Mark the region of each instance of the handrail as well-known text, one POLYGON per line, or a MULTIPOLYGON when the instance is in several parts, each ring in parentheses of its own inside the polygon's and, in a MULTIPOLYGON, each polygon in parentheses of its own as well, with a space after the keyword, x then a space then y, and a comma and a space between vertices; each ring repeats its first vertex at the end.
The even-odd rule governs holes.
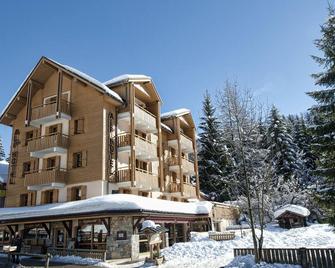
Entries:
POLYGON ((69 138, 69 135, 64 134, 59 132, 53 132, 55 133, 51 133, 43 135, 33 138, 32 138, 26 140, 29 141, 41 139, 47 137, 55 136, 57 135, 61 135, 63 137, 69 138))
MULTIPOLYGON (((30 109, 32 109, 44 107, 50 105, 56 104, 57 102, 58 101, 53 101, 55 102, 44 103, 40 105, 35 106, 30 109)), ((61 99, 61 102, 68 104, 70 104, 72 103, 66 100, 61 99)))
POLYGON ((156 116, 146 109, 135 103, 135 106, 139 108, 153 117, 156 118, 156 116))
MULTIPOLYGON (((135 137, 140 139, 151 144, 156 145, 156 144, 151 141, 146 139, 142 137, 137 134, 135 134, 135 137)), ((125 133, 119 134, 118 133, 117 137, 129 136, 132 134, 128 132, 125 133)))
POLYGON ((25 174, 30 174, 41 173, 45 171, 58 171, 67 172, 67 169, 56 167, 49 167, 51 168, 47 168, 41 169, 33 170, 25 172, 25 174))
POLYGON ((143 173, 155 176, 157 176, 157 174, 155 174, 149 171, 138 168, 135 168, 135 170, 143 173))

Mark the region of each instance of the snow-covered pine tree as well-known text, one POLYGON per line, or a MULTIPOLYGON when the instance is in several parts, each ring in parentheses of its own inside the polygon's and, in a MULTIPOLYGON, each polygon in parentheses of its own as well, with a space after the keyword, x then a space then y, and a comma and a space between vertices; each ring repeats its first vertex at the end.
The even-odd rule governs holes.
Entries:
POLYGON ((287 181, 299 178, 301 169, 302 169, 301 164, 298 153, 298 147, 294 142, 292 136, 288 133, 286 123, 283 117, 279 113, 279 112, 275 106, 273 106, 270 112, 267 132, 266 136, 267 146, 269 152, 268 159, 274 166, 277 177, 282 176, 286 182, 287 181))
POLYGON ((222 135, 220 131, 220 125, 215 113, 215 109, 212 103, 209 93, 206 91, 204 98, 202 111, 203 113, 199 127, 200 131, 199 138, 199 146, 198 159, 199 167, 200 189, 206 194, 210 196, 210 198, 219 201, 231 200, 230 199, 229 189, 226 184, 229 162, 229 157, 222 141, 222 135))
POLYGON ((0 161, 5 160, 5 156, 6 157, 2 141, 2 139, 0 136, 0 161))
POLYGON ((322 204, 327 213, 330 222, 335 226, 335 11, 333 7, 329 7, 329 16, 327 20, 321 27, 321 38, 315 41, 315 45, 321 52, 323 56, 312 56, 315 61, 322 67, 322 71, 311 76, 315 79, 315 85, 324 87, 326 89, 313 91, 308 93, 318 104, 310 108, 312 115, 314 124, 311 128, 313 135, 313 147, 319 159, 317 170, 317 174, 323 178, 317 196, 320 204, 322 204))

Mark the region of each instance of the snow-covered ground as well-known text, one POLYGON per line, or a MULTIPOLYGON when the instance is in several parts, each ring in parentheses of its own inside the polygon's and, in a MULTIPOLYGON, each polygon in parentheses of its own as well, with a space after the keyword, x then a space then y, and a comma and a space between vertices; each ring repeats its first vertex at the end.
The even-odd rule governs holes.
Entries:
MULTIPOLYGON (((162 250, 162 253, 165 257, 167 261, 161 267, 165 268, 184 267, 199 267, 213 268, 225 266, 242 268, 263 267, 265 268, 272 267, 280 268, 299 267, 291 265, 268 265, 264 264, 255 266, 252 257, 241 257, 233 261, 233 248, 241 248, 252 247, 252 240, 250 234, 242 238, 238 236, 233 240, 220 242, 209 240, 208 233, 192 233, 192 242, 180 243, 175 244, 171 247, 162 250), (245 263, 244 267, 241 263, 245 263)), ((273 248, 286 248, 313 247, 324 248, 329 247, 333 248, 335 244, 335 237, 334 228, 326 224, 314 224, 308 227, 299 228, 288 230, 280 228, 274 225, 268 227, 264 233, 264 247, 273 248)), ((90 260, 89 264, 104 267, 117 267, 111 264, 98 262, 94 260, 90 260)), ((138 267, 144 264, 140 262, 133 265, 121 267, 138 267)), ((78 258, 74 263, 84 263, 85 259, 78 258)), ((56 259, 61 261, 61 258, 56 259)))

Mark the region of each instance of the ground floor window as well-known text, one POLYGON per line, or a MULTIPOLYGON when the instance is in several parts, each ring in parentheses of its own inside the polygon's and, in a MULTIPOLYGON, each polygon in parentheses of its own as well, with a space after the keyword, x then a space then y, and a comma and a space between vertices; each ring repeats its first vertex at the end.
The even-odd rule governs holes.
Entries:
POLYGON ((77 248, 88 249, 106 249, 106 243, 108 232, 106 227, 102 221, 101 219, 91 221, 87 220, 79 221, 79 225, 77 229, 77 241, 76 246, 77 248))
POLYGON ((10 243, 10 233, 5 230, 0 230, 0 245, 9 245, 10 243))

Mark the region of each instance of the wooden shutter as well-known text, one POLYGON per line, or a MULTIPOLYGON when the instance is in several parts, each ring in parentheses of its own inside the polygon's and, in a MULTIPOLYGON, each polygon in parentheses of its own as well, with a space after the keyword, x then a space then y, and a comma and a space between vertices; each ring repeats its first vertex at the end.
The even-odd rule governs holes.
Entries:
POLYGON ((87 166, 88 162, 88 154, 86 150, 84 151, 82 151, 82 165, 83 167, 87 166))
POLYGON ((30 191, 32 192, 28 192, 28 206, 35 206, 36 204, 36 192, 34 191, 30 191))
POLYGON ((45 191, 42 191, 41 194, 41 199, 40 203, 41 205, 45 204, 45 191))
POLYGON ((68 158, 67 156, 68 162, 67 164, 68 170, 73 168, 73 153, 68 153, 68 158))
POLYGON ((57 203, 58 201, 59 194, 59 190, 58 189, 54 189, 53 192, 53 198, 52 203, 57 203))
POLYGON ((71 120, 69 123, 70 129, 70 135, 74 135, 75 133, 75 120, 71 120))
POLYGON ((69 187, 67 189, 67 201, 72 201, 72 189, 73 188, 69 187))
POLYGON ((86 185, 82 185, 81 188, 81 199, 83 200, 87 198, 87 186, 86 185))
POLYGON ((57 124, 57 133, 62 133, 62 124, 60 123, 61 124, 57 124))
POLYGON ((59 169, 60 167, 60 163, 61 157, 60 156, 56 156, 56 164, 55 162, 56 169, 59 169))
POLYGON ((42 170, 46 170, 47 168, 47 158, 44 158, 43 161, 42 170))

